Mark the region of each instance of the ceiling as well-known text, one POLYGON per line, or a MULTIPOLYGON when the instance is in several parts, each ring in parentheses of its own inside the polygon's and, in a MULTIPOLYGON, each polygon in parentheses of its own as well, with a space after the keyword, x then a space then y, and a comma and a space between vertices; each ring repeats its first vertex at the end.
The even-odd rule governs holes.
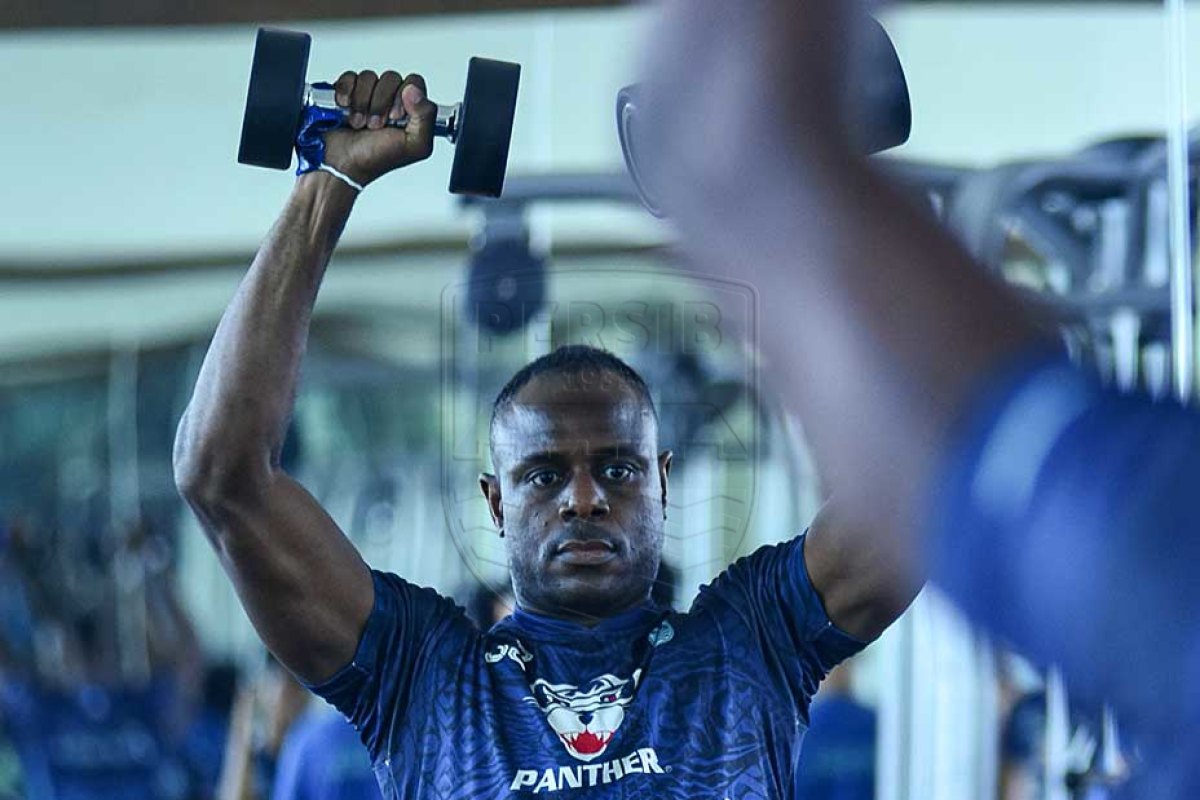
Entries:
MULTIPOLYGON (((274 20, 354 20, 367 18, 491 12, 624 5, 626 0, 403 0, 252 0, 245 2, 234 0, 128 0, 81 3, 76 0, 6 0, 0 7, 0 29, 78 28, 116 26, 124 27, 233 24, 274 20)), ((933 0, 942 4, 975 5, 1052 5, 1111 4, 1116 0, 1057 0, 1053 3, 1034 0, 933 0)), ((1124 4, 1148 5, 1158 0, 1125 0, 1124 4)), ((907 0, 907 3, 931 4, 931 0, 907 0)))
POLYGON ((0 28, 70 28, 112 26, 145 26, 200 25, 259 22, 265 20, 334 20, 442 14, 480 13, 502 11, 619 5, 619 0, 405 0, 401 2, 382 0, 252 0, 246 3, 235 0, 129 0, 83 3, 66 0, 6 0, 0 7, 0 28))

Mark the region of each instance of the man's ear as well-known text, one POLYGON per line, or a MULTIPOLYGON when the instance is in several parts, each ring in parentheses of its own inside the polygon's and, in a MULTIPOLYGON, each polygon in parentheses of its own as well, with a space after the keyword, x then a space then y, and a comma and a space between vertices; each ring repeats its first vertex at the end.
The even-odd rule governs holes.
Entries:
POLYGON ((502 499, 500 483, 497 477, 488 473, 481 473, 479 477, 479 484, 483 495, 488 504, 490 514, 498 530, 503 531, 504 524, 502 499))
POLYGON ((673 461, 673 452, 669 450, 665 450, 658 456, 658 466, 660 475, 661 493, 661 499, 664 518, 666 517, 669 475, 673 461))

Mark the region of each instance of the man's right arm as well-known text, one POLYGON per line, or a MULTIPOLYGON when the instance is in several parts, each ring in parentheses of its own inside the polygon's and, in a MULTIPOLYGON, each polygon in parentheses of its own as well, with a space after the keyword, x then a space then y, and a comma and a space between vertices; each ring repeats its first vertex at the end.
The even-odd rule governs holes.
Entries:
MULTIPOLYGON (((325 172, 300 176, 281 216, 262 247, 218 327, 178 431, 174 456, 177 485, 201 522, 258 633, 276 657, 300 678, 313 684, 326 680, 350 661, 374 602, 374 586, 367 566, 333 520, 300 484, 280 469, 280 453, 292 410, 314 304, 325 269, 353 206, 356 191, 325 172)), ((425 97, 422 79, 390 73, 344 74, 337 84, 339 103, 355 110, 348 128, 326 134, 327 161, 364 185, 389 171, 429 156, 435 107, 425 97), (410 113, 406 129, 382 128, 380 118, 410 113), (421 92, 404 91, 411 84, 421 92)))
POLYGON ((664 0, 646 128, 657 135, 663 199, 701 266, 753 282, 761 300, 761 346, 786 400, 799 412, 832 497, 837 528, 812 534, 804 556, 832 619, 879 621, 869 606, 889 610, 898 578, 923 573, 927 560, 934 576, 975 619, 1042 660, 1062 664, 1074 686, 1114 700, 1127 719, 1154 719, 1158 731, 1189 731, 1200 717, 1200 691, 1193 689, 1200 659, 1194 627, 1179 621, 1197 618, 1195 508, 1200 422, 1192 411, 1099 391, 1083 373, 1064 364, 1038 313, 985 271, 887 176, 852 154, 839 121, 846 84, 855 73, 847 59, 855 8, 869 4, 849 0, 765 1, 736 6, 716 0, 664 0), (706 64, 705 81, 694 77, 696 63, 706 64), (761 109, 771 109, 772 124, 762 124, 761 109))

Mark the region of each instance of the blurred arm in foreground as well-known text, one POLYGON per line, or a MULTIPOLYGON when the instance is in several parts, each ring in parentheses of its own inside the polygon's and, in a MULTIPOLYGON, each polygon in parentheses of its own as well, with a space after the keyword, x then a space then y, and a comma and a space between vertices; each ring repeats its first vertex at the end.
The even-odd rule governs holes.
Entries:
POLYGON ((1177 731, 1195 721, 1200 705, 1200 639, 1187 621, 1200 617, 1191 575, 1200 553, 1194 522, 1200 462, 1200 419, 1179 407, 1111 394, 1068 364, 1033 310, 981 268, 906 194, 849 149, 841 119, 853 74, 852 19, 862 10, 847 0, 762 0, 733 4, 709 0, 666 0, 649 69, 649 137, 664 204, 697 267, 755 284, 761 304, 761 343, 777 387, 802 417, 846 536, 813 538, 809 556, 814 582, 834 590, 840 581, 822 581, 823 561, 835 571, 855 569, 854 557, 891 559, 915 575, 926 567, 974 618, 1044 661, 1060 662, 1082 694, 1112 698, 1143 731, 1177 731))

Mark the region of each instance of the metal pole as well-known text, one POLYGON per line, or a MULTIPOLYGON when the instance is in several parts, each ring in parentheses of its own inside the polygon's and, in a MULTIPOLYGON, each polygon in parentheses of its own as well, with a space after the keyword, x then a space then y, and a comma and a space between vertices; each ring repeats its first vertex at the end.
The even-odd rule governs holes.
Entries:
POLYGON ((1044 800, 1069 800, 1066 779, 1069 766, 1068 755, 1070 736, 1069 703, 1064 679, 1058 667, 1050 667, 1046 677, 1046 709, 1045 742, 1043 773, 1044 800))
MULTIPOLYGON (((876 800, 912 800, 912 754, 915 675, 914 614, 911 608, 880 637, 877 649, 881 685, 878 704, 878 728, 876 744, 876 777, 875 794, 876 800)), ((923 604, 924 600, 919 597, 915 605, 923 604)))
POLYGON ((1175 394, 1181 402, 1189 402, 1195 390, 1195 301, 1189 209, 1189 163, 1187 119, 1186 42, 1185 0, 1164 0, 1168 102, 1167 115, 1167 176, 1169 197, 1168 216, 1170 239, 1172 335, 1175 394))
POLYGON ((113 575, 115 579, 118 605, 117 635, 119 646, 121 674, 125 679, 139 683, 149 678, 150 668, 147 637, 148 621, 147 617, 144 554, 131 546, 130 537, 141 527, 137 395, 139 363, 136 347, 115 348, 110 356, 107 413, 108 432, 110 515, 111 534, 117 542, 113 558, 113 575))

